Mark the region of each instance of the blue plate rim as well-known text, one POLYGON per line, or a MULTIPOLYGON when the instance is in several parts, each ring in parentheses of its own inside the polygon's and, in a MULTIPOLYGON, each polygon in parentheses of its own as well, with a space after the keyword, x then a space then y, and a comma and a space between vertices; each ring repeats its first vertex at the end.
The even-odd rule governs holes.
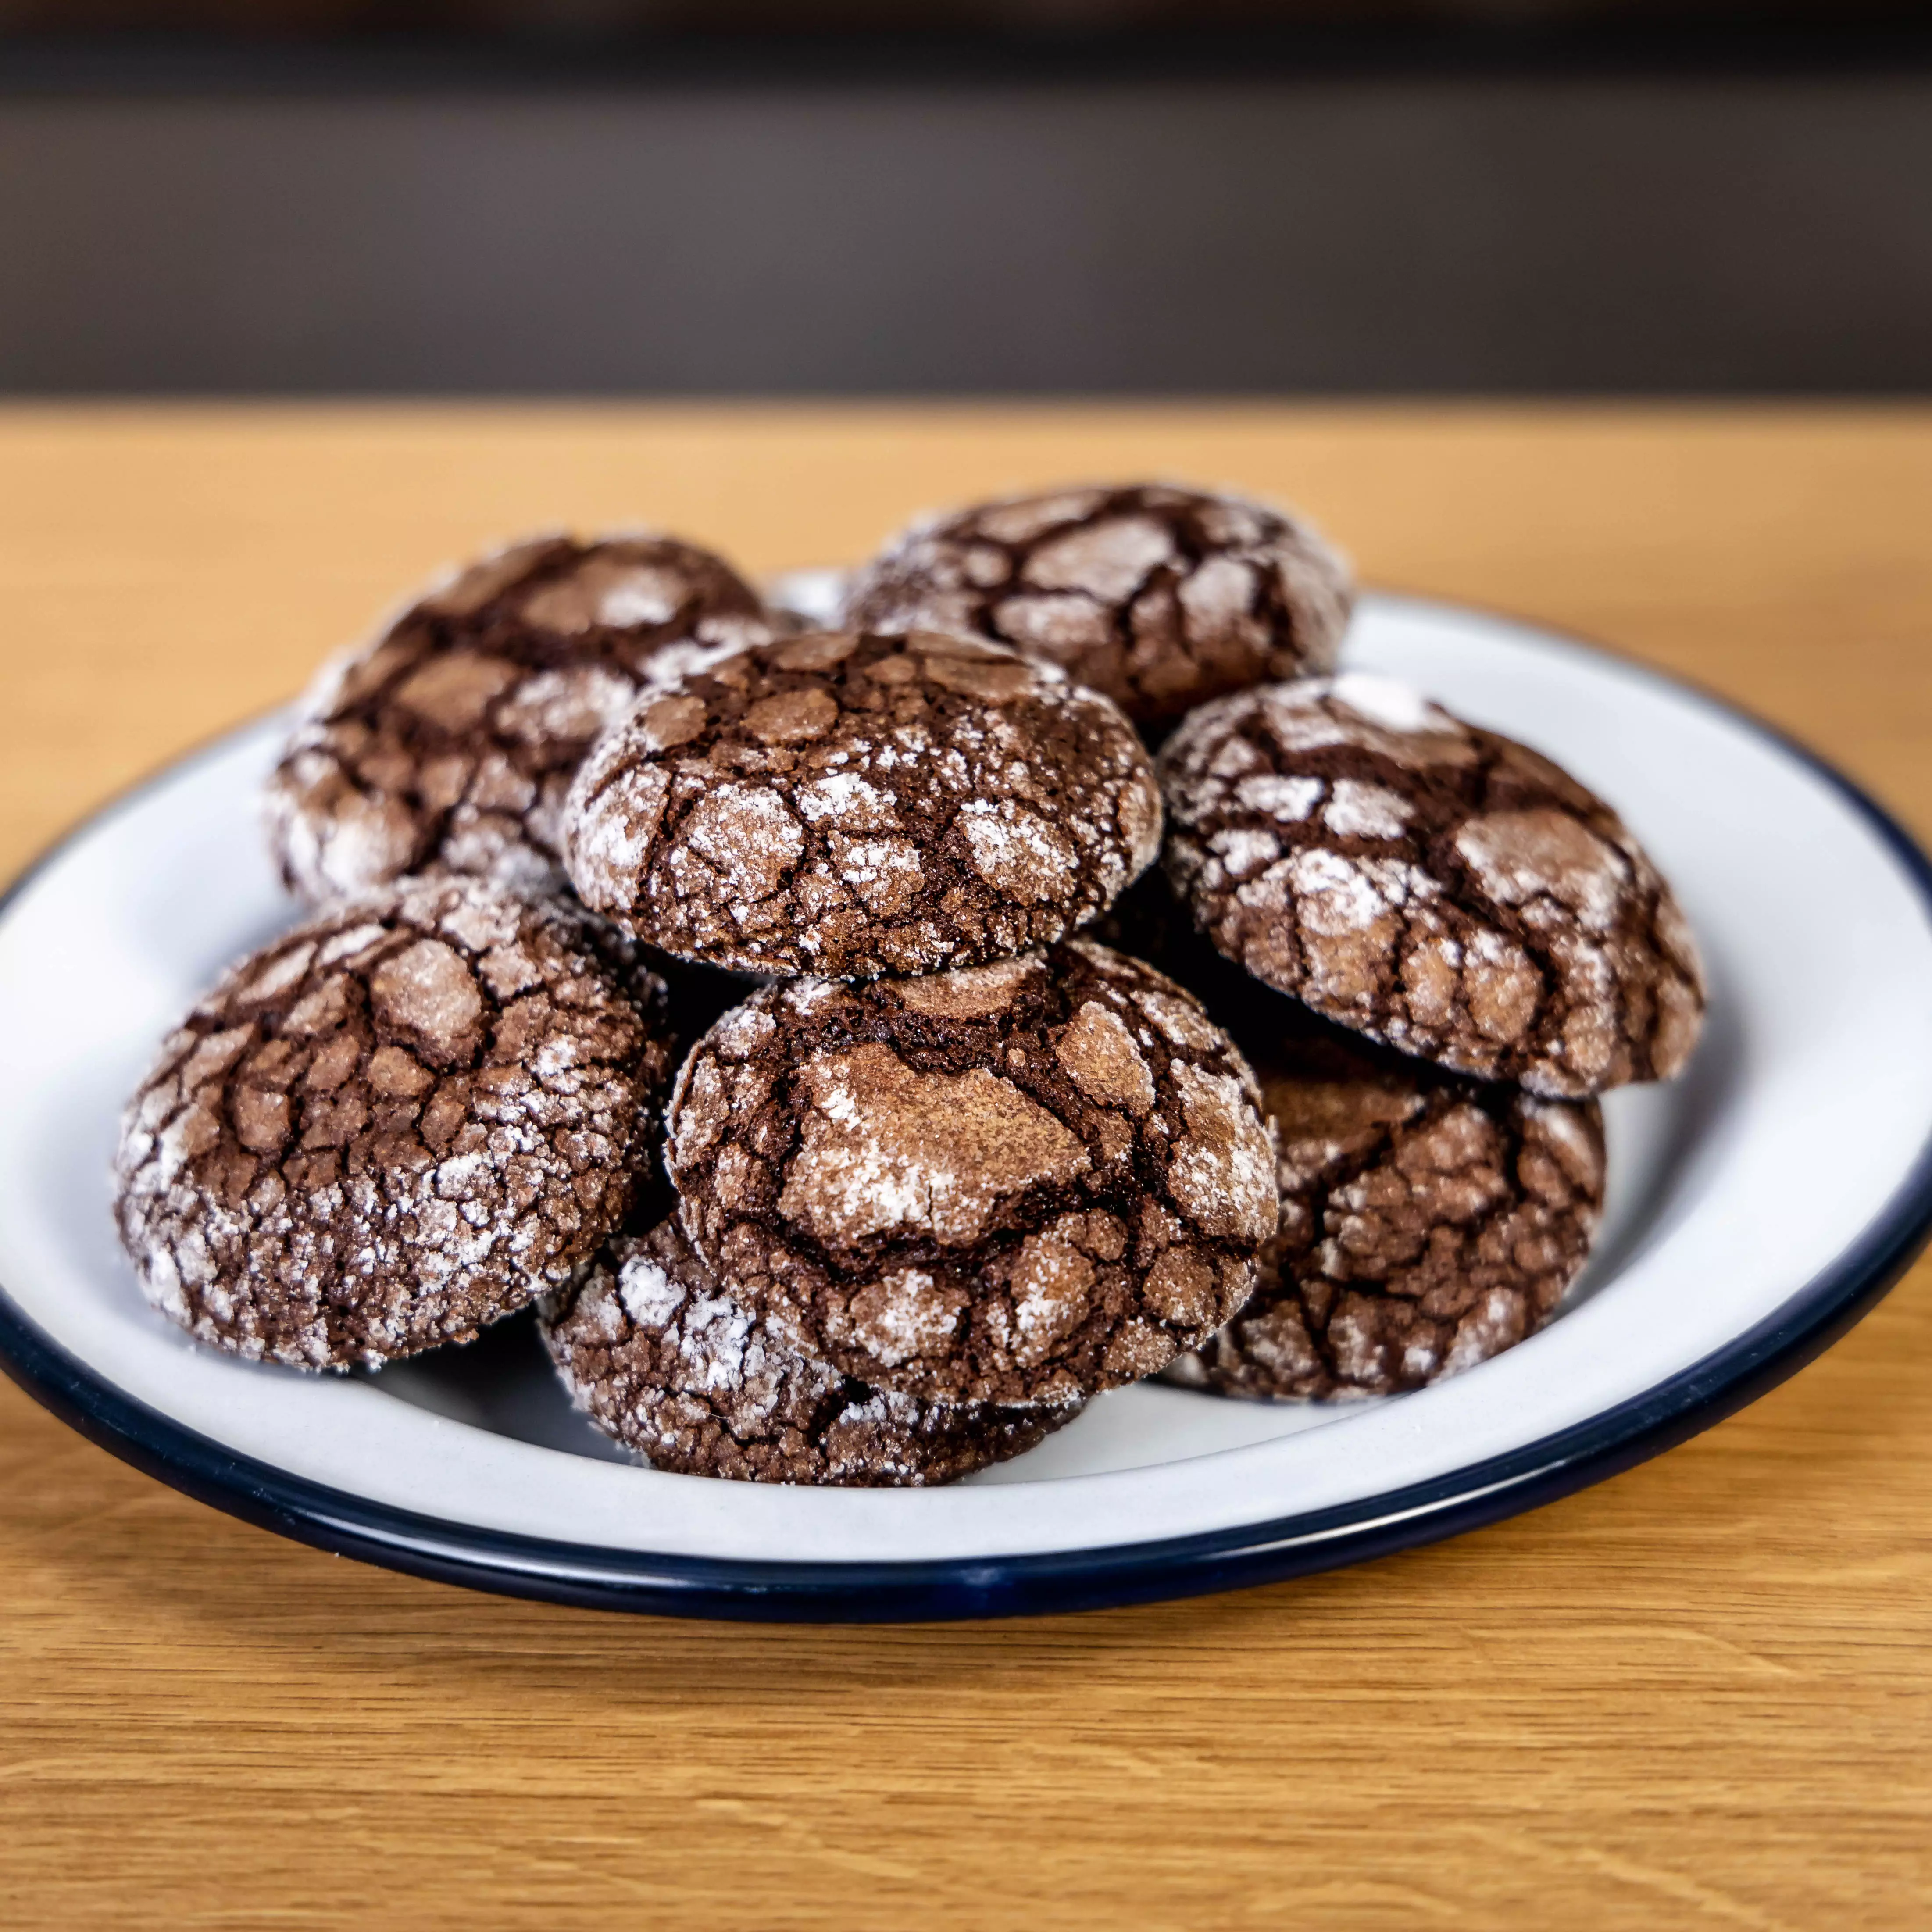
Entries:
MULTIPOLYGON (((0 1286, 0 1369, 43 1406, 92 1442, 196 1499, 303 1544, 405 1573, 496 1594, 605 1610, 748 1621, 844 1622, 936 1622, 1063 1613, 1207 1594, 1307 1575, 1436 1541, 1543 1505, 1659 1454, 1740 1409, 1811 1361, 1877 1304, 1932 1238, 1932 1139, 1928 1139, 1903 1184, 1842 1254, 1768 1318, 1650 1390, 1532 1444, 1424 1483, 1342 1506, 1177 1538, 1055 1552, 903 1563, 778 1562, 682 1556, 585 1546, 449 1522, 332 1489, 231 1450, 124 1393, 46 1336, 0 1286)), ((1616 664, 1617 669, 1714 709, 1812 770, 1846 800, 1898 860, 1932 921, 1932 860, 1892 814, 1823 758, 1726 698, 1588 639, 1500 610, 1383 590, 1381 601, 1492 621, 1616 664)), ((79 838, 140 804, 159 784, 223 752, 258 722, 232 728, 130 786, 53 843, 0 894, 0 915, 79 838)))

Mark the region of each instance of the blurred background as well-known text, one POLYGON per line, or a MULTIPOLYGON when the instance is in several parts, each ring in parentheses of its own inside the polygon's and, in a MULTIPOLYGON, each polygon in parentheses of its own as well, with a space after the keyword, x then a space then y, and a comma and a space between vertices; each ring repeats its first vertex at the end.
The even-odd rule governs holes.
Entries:
POLYGON ((359 392, 686 394, 1911 393, 1932 388, 1932 14, 1921 4, 1676 4, 1658 0, 0 0, 0 388, 16 394, 359 392))

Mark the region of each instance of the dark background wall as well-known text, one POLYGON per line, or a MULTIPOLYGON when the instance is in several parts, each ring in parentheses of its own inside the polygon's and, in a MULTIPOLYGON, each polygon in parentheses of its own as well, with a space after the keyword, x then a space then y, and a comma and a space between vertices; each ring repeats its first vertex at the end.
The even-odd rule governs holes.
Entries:
POLYGON ((17 392, 1901 392, 1932 388, 1932 64, 1909 37, 1568 42, 1415 37, 987 42, 722 41, 317 43, 261 53, 228 44, 0 38, 0 386, 17 392))

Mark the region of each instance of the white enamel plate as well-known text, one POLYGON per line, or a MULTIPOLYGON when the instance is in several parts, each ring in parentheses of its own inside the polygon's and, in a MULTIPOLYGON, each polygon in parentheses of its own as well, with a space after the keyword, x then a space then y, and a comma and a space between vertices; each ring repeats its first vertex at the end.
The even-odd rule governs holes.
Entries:
POLYGON ((1495 1520, 1610 1474, 1706 1426, 1796 1370, 1871 1305, 1932 1228, 1932 868, 1900 830, 1844 780, 1722 704, 1599 652, 1489 615, 1377 596, 1358 615, 1345 658, 1412 681, 1460 713, 1549 752, 1617 806, 1675 885, 1704 946, 1713 992, 1707 1034, 1683 1079, 1609 1097, 1610 1204, 1597 1254, 1553 1323, 1522 1346, 1460 1377, 1398 1399, 1334 1406, 1245 1403, 1154 1384, 1109 1393, 1040 1448, 956 1486, 926 1492, 791 1489, 682 1477, 632 1466, 569 1408, 524 1316, 477 1343, 365 1376, 319 1377, 242 1363, 196 1346, 147 1308, 111 1232, 106 1175, 120 1109, 165 1030, 223 966, 293 920, 257 838, 253 800, 281 728, 266 720, 194 757, 103 813, 14 890, 0 921, 0 1356, 22 1385, 92 1438, 191 1495, 312 1544, 422 1574, 518 1594, 635 1610, 773 1618, 876 1618, 978 1616, 1066 1609, 1208 1591, 1332 1566, 1495 1520))

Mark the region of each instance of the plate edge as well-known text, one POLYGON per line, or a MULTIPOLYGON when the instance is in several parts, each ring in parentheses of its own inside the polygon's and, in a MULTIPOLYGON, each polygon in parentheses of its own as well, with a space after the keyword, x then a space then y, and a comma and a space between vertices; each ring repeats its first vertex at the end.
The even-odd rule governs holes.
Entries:
POLYGON ((1432 1543, 1543 1505, 1648 1460, 1725 1419, 1814 1359, 1880 1300, 1932 1235, 1932 1147, 1889 1208, 1847 1255, 1792 1299, 1796 1304, 1652 1390, 1526 1448, 1369 1502, 1180 1538, 1065 1552, 901 1564, 773 1563, 610 1550, 458 1526, 338 1492, 230 1450, 116 1389, 44 1334, 0 1288, 0 1367, 28 1394, 96 1444, 190 1496, 297 1541, 435 1581, 578 1606, 710 1618, 831 1622, 942 1622, 1065 1613, 1213 1593, 1307 1575, 1432 1543))

